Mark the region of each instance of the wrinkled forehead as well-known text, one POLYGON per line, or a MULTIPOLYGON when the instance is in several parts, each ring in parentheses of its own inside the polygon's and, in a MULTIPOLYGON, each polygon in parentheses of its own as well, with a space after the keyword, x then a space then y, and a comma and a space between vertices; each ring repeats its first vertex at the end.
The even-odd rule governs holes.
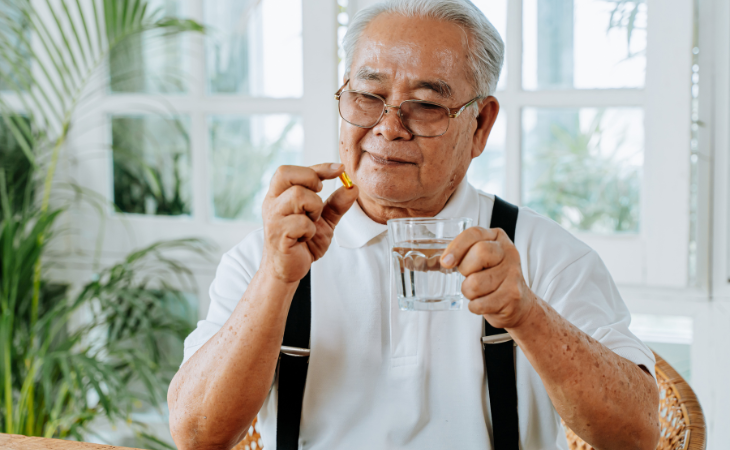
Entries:
POLYGON ((473 90, 468 74, 467 45, 467 33, 456 24, 427 18, 407 17, 397 14, 381 14, 368 25, 358 41, 353 57, 349 76, 353 85, 375 84, 392 89, 406 89, 411 90, 426 89, 443 98, 468 96, 473 90))

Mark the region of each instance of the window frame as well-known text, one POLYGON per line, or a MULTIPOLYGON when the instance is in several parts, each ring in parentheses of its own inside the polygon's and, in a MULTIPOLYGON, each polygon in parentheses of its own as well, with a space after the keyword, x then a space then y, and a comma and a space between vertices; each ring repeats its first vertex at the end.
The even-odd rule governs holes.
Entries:
MULTIPOLYGON (((522 1, 508 1, 506 46, 507 80, 505 89, 496 93, 506 115, 505 181, 504 196, 509 202, 521 203, 522 109, 528 107, 609 107, 613 106, 643 107, 645 119, 645 151, 642 182, 640 231, 635 234, 601 235, 590 233, 575 233, 578 237, 597 250, 619 284, 686 288, 688 280, 690 106, 692 25, 692 0, 647 0, 649 13, 648 27, 646 87, 642 89, 600 89, 527 91, 522 89, 522 1)), ((206 115, 219 114, 289 113, 301 115, 304 132, 303 165, 338 160, 337 140, 338 118, 335 106, 327 101, 338 86, 336 62, 337 3, 333 0, 307 0, 302 3, 304 96, 296 99, 273 99, 224 94, 206 94, 204 42, 202 36, 189 36, 191 80, 188 94, 161 95, 105 93, 99 97, 99 111, 102 115, 135 113, 164 103, 177 114, 189 116, 191 121, 192 215, 188 218, 142 217, 112 214, 108 222, 127 221, 131 228, 149 236, 145 242, 175 234, 211 236, 221 248, 229 248, 260 225, 237 221, 231 222, 212 218, 208 169, 208 138, 206 134, 206 115), (158 233, 140 230, 156 221, 166 224, 158 233)), ((191 18, 203 21, 202 0, 187 0, 191 18)), ((350 2, 349 11, 366 6, 373 1, 350 2)), ((110 195, 108 182, 103 186, 97 183, 94 190, 110 195)))
POLYGON ((505 198, 520 205, 522 198, 522 110, 528 107, 639 107, 644 109, 645 141, 644 163, 642 171, 640 232, 610 235, 580 232, 574 234, 597 251, 619 284, 671 287, 687 287, 688 276, 690 107, 692 22, 687 20, 693 13, 691 0, 648 0, 647 65, 645 87, 641 89, 586 89, 529 91, 522 88, 523 40, 522 1, 508 1, 506 47, 507 81, 505 89, 495 94, 507 115, 505 198), (665 92, 675 92, 677 97, 667 96, 665 92), (665 147, 671 149, 671 155, 664 154, 665 147))
MULTIPOLYGON (((709 125, 700 132, 700 149, 710 149, 706 159, 701 159, 699 194, 698 286, 688 286, 690 159, 690 103, 693 0, 647 0, 649 14, 645 89, 522 91, 522 0, 508 0, 507 33, 507 85, 497 95, 507 119, 505 159, 505 199, 519 204, 521 200, 522 108, 535 106, 568 107, 640 106, 644 108, 646 145, 642 184, 641 226, 639 234, 613 235, 578 234, 579 238, 598 251, 610 269, 631 312, 690 316, 694 321, 692 352, 693 384, 705 408, 710 426, 710 444, 728 441, 720 435, 730 430, 730 414, 721 412, 730 402, 730 390, 720 376, 730 367, 727 344, 730 334, 724 321, 730 313, 730 107, 730 4, 725 0, 699 0, 703 27, 700 32, 702 77, 700 95, 701 120, 709 125)), ((303 0, 303 62, 304 90, 302 99, 266 99, 224 94, 205 95, 204 64, 191 64, 193 81, 189 95, 104 94, 87 114, 103 122, 110 112, 132 113, 164 102, 180 114, 191 114, 191 153, 193 168, 193 214, 190 218, 117 214, 106 217, 103 262, 117 259, 129 249, 166 238, 197 236, 211 237, 218 247, 213 261, 186 260, 198 278, 201 318, 209 308, 207 292, 219 256, 260 225, 242 222, 218 221, 211 218, 209 196, 207 114, 231 114, 291 112, 302 115, 305 136, 303 164, 337 160, 338 115, 334 103, 328 101, 337 88, 336 6, 335 0, 303 0)), ((91 127, 82 133, 77 125, 69 138, 69 174, 98 192, 110 193, 111 153, 99 146, 111 133, 91 127), (83 148, 92 148, 101 156, 87 159, 83 148)), ((95 233, 102 223, 97 213, 74 211, 76 223, 83 223, 83 230, 95 233)), ((88 256, 68 255, 68 271, 91 267, 88 256)), ((202 37, 191 36, 191 51, 203 62, 204 46, 202 37)), ((349 0, 349 16, 377 0, 349 0)), ((191 18, 202 20, 202 0, 191 0, 191 18)), ((95 241, 84 235, 75 242, 75 249, 90 250, 82 244, 95 241)), ((325 185, 330 192, 336 185, 325 185)))
MULTIPOLYGON (((184 38, 189 49, 183 67, 189 68, 188 92, 169 94, 113 93, 108 89, 109 73, 104 73, 90 88, 93 98, 69 135, 67 162, 67 175, 82 186, 100 194, 109 205, 104 218, 87 207, 80 206, 73 213, 81 231, 72 244, 73 253, 93 255, 99 243, 103 250, 99 256, 102 264, 116 260, 130 249, 150 244, 158 240, 198 236, 209 240, 215 248, 210 262, 182 254, 182 260, 191 265, 199 279, 200 314, 204 316, 208 306, 207 288, 212 280, 220 256, 262 225, 244 221, 213 218, 210 178, 210 146, 206 119, 213 115, 240 115, 276 113, 301 115, 304 138, 301 161, 305 165, 337 160, 338 117, 335 102, 330 100, 337 87, 337 3, 332 0, 302 0, 303 92, 301 98, 271 98, 234 94, 207 93, 205 73, 205 40, 204 36, 189 34, 184 38), (113 209, 113 175, 111 144, 111 116, 117 114, 141 115, 155 113, 189 117, 192 204, 190 216, 164 216, 116 213, 113 209), (100 239, 91 238, 100 228, 103 232, 100 239)), ((203 0, 183 0, 186 17, 203 22, 203 0)), ((89 258, 73 258, 78 265, 90 267, 89 258)), ((334 191, 334 182, 327 183, 325 191, 334 191)))
MULTIPOLYGON (((610 235, 580 232, 574 234, 597 251, 619 285, 688 288, 690 172, 691 80, 693 17, 693 0, 648 0, 647 61, 645 87, 640 89, 588 89, 527 91, 522 89, 523 39, 522 0, 508 0, 506 42, 506 87, 495 94, 502 107, 501 114, 506 114, 505 177, 504 198, 519 205, 522 199, 522 109, 528 107, 640 107, 644 109, 645 141, 644 163, 642 171, 640 232, 610 235), (668 97, 667 92, 676 93, 668 97)), ((375 4, 377 0, 350 0, 350 8, 362 8, 375 4)))

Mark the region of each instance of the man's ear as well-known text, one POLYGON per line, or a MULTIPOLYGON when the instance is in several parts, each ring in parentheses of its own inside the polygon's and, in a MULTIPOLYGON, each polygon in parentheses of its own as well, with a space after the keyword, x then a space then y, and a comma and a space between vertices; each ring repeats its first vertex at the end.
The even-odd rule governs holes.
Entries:
POLYGON ((500 107, 498 100, 494 96, 490 96, 479 102, 479 113, 476 118, 477 126, 474 132, 472 154, 472 159, 478 157, 484 151, 487 141, 489 135, 498 115, 500 107))

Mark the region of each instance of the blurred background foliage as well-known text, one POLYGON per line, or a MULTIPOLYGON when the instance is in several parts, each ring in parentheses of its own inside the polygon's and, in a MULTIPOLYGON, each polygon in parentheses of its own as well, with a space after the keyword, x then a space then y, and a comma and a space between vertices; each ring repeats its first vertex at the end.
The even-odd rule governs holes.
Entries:
POLYGON ((294 129, 299 123, 298 119, 288 117, 274 142, 269 142, 265 139, 252 139, 252 124, 250 120, 218 118, 209 122, 212 165, 211 170, 211 177, 213 181, 213 202, 215 217, 226 219, 239 219, 258 220, 258 207, 254 212, 255 199, 266 187, 262 175, 269 167, 277 167, 282 161, 282 156, 292 146, 287 142, 294 129))
POLYGON ((621 134, 614 147, 607 151, 602 148, 604 111, 599 110, 585 131, 581 131, 578 114, 568 111, 552 112, 552 117, 561 119, 549 122, 549 138, 534 146, 534 150, 525 156, 524 162, 527 175, 525 182, 527 192, 525 205, 551 218, 565 227, 573 230, 608 233, 617 232, 639 232, 641 177, 640 166, 629 163, 630 157, 620 153, 623 138, 621 134))
POLYGON ((169 118, 156 116, 140 117, 123 117, 117 116, 112 119, 113 177, 114 181, 114 202, 119 211, 127 213, 162 215, 189 215, 191 211, 189 137, 185 120, 181 118, 169 118))
MULTIPOLYGON (((523 134, 523 163, 522 196, 523 204, 549 217, 570 230, 603 234, 620 233, 637 233, 640 228, 641 163, 636 164, 643 151, 643 135, 636 155, 631 150, 637 143, 637 135, 626 132, 635 116, 611 117, 613 124, 623 122, 624 129, 620 126, 606 130, 606 110, 598 110, 589 122, 582 114, 592 108, 533 108, 535 124, 523 134)), ((543 2, 539 14, 545 15, 538 21, 538 34, 545 55, 538 62, 537 87, 541 89, 573 88, 575 80, 574 37, 570 29, 575 20, 572 0, 551 0, 543 2)), ((638 30, 645 30, 646 0, 599 0, 610 8, 605 35, 615 32, 625 33, 626 56, 617 65, 645 54, 645 45, 631 45, 638 30)))
POLYGON ((609 32, 613 29, 618 29, 625 30, 626 34, 627 59, 641 54, 645 54, 645 47, 639 52, 632 52, 631 47, 632 36, 639 27, 637 23, 637 19, 642 9, 646 7, 646 0, 602 0, 608 3, 612 4, 613 8, 610 15, 609 23, 606 31, 609 32))
MULTIPOLYGON (((47 255, 63 229, 60 219, 79 198, 103 210, 105 206, 79 188, 54 182, 59 153, 64 149, 76 110, 81 106, 90 80, 103 71, 109 55, 119 46, 151 31, 160 36, 172 36, 187 32, 202 32, 204 28, 195 22, 165 16, 144 0, 93 0, 89 2, 59 1, 49 16, 40 16, 30 0, 0 0, 0 78, 4 92, 0 99, 0 347, 0 428, 3 432, 48 437, 83 439, 93 431, 89 425, 97 418, 130 423, 146 448, 170 447, 147 432, 144 424, 133 420, 132 411, 144 404, 159 408, 164 402, 168 383, 181 358, 181 341, 190 331, 196 315, 187 293, 195 290, 191 272, 169 254, 181 251, 206 254, 207 245, 195 239, 160 242, 133 252, 111 266, 98 270, 93 279, 77 286, 49 281, 47 255), (31 48, 28 37, 31 31, 39 43, 31 48)), ((183 211, 182 200, 166 195, 165 180, 149 178, 150 190, 168 212, 183 211)))

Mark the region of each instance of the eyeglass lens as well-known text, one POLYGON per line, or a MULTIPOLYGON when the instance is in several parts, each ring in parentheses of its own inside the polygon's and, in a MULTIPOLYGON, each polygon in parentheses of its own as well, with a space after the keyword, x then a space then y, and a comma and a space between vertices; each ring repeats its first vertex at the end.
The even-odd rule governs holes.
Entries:
MULTIPOLYGON (((401 104, 400 115, 403 124, 412 134, 425 137, 430 137, 442 135, 447 131, 449 124, 448 110, 438 105, 413 101, 406 101, 401 104)), ((340 114, 344 120, 356 126, 367 128, 375 126, 383 113, 386 104, 380 98, 363 93, 351 92, 343 92, 340 97, 339 104, 340 114)))

